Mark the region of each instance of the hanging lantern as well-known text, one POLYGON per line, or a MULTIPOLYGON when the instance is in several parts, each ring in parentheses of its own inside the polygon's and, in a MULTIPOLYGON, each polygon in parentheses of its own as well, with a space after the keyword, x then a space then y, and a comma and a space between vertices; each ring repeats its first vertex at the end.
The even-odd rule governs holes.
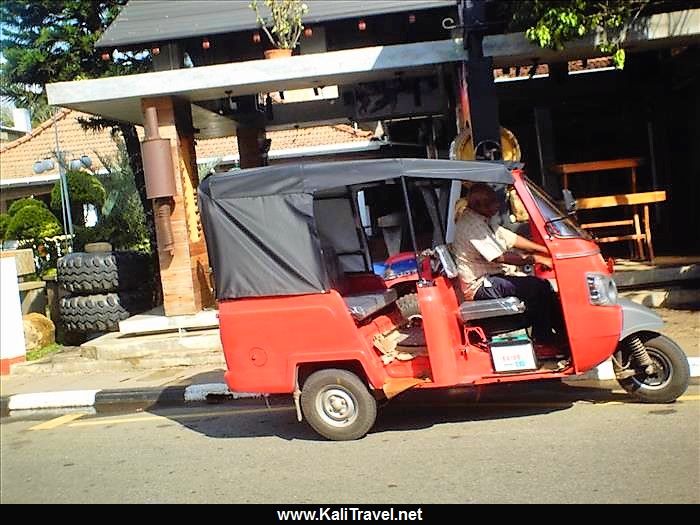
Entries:
POLYGON ((151 49, 152 56, 153 55, 159 55, 160 53, 160 48, 157 46, 156 46, 151 49))
POLYGON ((203 38, 202 43, 202 48, 206 50, 210 48, 211 46, 210 42, 208 38, 203 38))
POLYGON ((108 52, 103 52, 101 55, 101 59, 104 61, 109 61, 111 58, 111 54, 108 52))
POLYGON ((255 31, 252 35, 252 41, 257 44, 258 43, 260 43, 261 39, 260 33, 256 32, 255 31))
POLYGON ((358 28, 361 32, 362 31, 366 30, 366 22, 363 20, 359 20, 358 24, 358 28))
POLYGON ((416 18, 415 14, 410 14, 408 18, 409 25, 415 23, 416 19, 416 18))
POLYGON ((313 31, 311 27, 308 27, 304 29, 304 35, 306 38, 310 38, 313 34, 313 31))

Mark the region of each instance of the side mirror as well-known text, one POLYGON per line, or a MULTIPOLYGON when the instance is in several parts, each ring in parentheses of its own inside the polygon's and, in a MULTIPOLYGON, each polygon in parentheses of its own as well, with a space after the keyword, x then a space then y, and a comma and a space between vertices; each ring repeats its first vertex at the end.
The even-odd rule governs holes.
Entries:
POLYGON ((573 196, 572 192, 568 189, 563 189, 562 194, 566 213, 569 215, 576 213, 577 208, 576 201, 573 196))

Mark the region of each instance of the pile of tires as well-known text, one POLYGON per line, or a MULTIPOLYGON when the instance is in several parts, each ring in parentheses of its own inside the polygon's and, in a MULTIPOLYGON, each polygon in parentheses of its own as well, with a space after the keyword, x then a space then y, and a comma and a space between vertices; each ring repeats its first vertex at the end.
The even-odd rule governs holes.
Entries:
POLYGON ((147 310, 151 307, 152 297, 150 282, 148 257, 139 253, 110 251, 89 253, 79 252, 69 254, 57 260, 57 277, 59 284, 70 294, 61 298, 59 302, 60 316, 65 329, 72 332, 101 332, 117 330, 119 321, 147 310))

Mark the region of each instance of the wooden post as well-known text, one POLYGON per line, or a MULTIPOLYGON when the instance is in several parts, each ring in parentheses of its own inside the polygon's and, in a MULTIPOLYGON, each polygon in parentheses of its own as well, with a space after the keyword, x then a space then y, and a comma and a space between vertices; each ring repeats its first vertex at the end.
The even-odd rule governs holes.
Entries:
POLYGON ((198 184, 198 176, 194 143, 194 133, 189 102, 170 97, 142 99, 142 110, 145 114, 146 108, 155 106, 157 113, 159 136, 170 140, 177 193, 174 197, 174 205, 170 220, 174 242, 174 249, 172 253, 161 248, 164 233, 156 222, 156 232, 165 316, 194 314, 214 304, 211 286, 208 258, 197 207, 196 192, 198 184))
POLYGON ((265 128, 260 126, 250 125, 252 126, 243 125, 239 125, 236 132, 240 159, 240 168, 242 169, 265 166, 267 163, 267 153, 263 148, 265 140, 265 128))

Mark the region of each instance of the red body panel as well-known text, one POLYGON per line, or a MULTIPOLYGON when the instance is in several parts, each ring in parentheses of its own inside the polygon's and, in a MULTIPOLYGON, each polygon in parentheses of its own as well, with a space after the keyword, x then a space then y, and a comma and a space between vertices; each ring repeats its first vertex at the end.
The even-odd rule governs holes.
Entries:
MULTIPOLYGON (((551 237, 546 233, 544 220, 538 210, 530 193, 526 188, 518 172, 515 172, 515 187, 530 216, 534 240, 539 238, 548 248, 552 257, 558 290, 570 344, 572 359, 577 373, 585 372, 596 366, 615 352, 622 328, 622 312, 620 305, 606 306, 594 305, 590 303, 586 280, 586 272, 609 273, 607 266, 600 254, 600 250, 594 242, 579 238, 563 238, 551 237)), ((540 275, 545 278, 551 275, 540 275)))
POLYGON ((275 393, 290 393, 294 391, 297 364, 330 361, 359 361, 363 367, 371 384, 376 388, 381 388, 387 375, 377 354, 356 327, 342 298, 334 290, 328 293, 297 296, 242 299, 219 302, 219 313, 221 337, 228 370, 225 375, 226 382, 233 391, 275 393))
MULTIPOLYGON (((565 376, 586 371, 608 358, 616 349, 622 325, 622 315, 620 306, 595 306, 590 303, 585 272, 609 273, 595 243, 579 238, 553 238, 546 233, 544 221, 520 174, 515 171, 515 187, 530 216, 533 240, 546 244, 553 258, 553 270, 539 276, 556 280, 567 328, 574 368, 563 372, 540 371, 495 374, 488 349, 466 340, 464 327, 459 317, 457 298, 451 283, 441 275, 417 286, 428 356, 383 364, 378 350, 373 348, 373 339, 376 334, 389 332, 402 321, 395 306, 388 307, 358 325, 351 316, 338 291, 308 295, 240 299, 219 302, 221 337, 228 370, 224 376, 228 385, 234 391, 274 393, 294 392, 297 369, 301 364, 349 361, 360 363, 370 387, 378 391, 393 378, 418 378, 427 380, 417 388, 430 388, 521 381, 565 376)), ((347 275, 343 294, 383 290, 387 284, 378 275, 347 275)))

